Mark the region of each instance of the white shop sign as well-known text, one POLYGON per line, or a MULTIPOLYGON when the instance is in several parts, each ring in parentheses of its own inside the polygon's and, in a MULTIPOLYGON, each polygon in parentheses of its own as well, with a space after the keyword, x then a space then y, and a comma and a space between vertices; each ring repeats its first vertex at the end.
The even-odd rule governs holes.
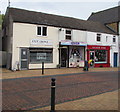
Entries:
POLYGON ((60 43, 61 41, 61 45, 69 45, 82 46, 87 46, 87 43, 85 42, 74 42, 70 40, 61 40, 60 43))
POLYGON ((46 40, 40 39, 32 39, 30 43, 32 44, 30 45, 47 45, 45 46, 53 45, 52 41, 50 40, 48 40, 44 39, 46 40))

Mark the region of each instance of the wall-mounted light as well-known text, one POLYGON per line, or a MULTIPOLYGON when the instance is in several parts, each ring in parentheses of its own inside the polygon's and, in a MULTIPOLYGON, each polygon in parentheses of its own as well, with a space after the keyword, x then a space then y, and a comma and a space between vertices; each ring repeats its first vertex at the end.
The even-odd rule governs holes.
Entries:
POLYGON ((62 31, 62 28, 60 28, 59 31, 62 31))
POLYGON ((59 28, 59 31, 64 31, 63 28, 59 28))

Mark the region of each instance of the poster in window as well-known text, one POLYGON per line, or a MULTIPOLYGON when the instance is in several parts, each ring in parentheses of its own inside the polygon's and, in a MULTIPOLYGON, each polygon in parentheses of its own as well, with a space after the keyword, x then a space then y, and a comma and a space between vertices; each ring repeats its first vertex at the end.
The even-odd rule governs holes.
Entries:
POLYGON ((84 50, 82 48, 78 47, 71 47, 69 54, 69 67, 79 67, 83 66, 84 60, 83 62, 83 58, 84 50))
POLYGON ((46 53, 37 53, 37 60, 46 60, 46 53))
POLYGON ((95 63, 107 63, 107 51, 105 50, 95 50, 95 63))

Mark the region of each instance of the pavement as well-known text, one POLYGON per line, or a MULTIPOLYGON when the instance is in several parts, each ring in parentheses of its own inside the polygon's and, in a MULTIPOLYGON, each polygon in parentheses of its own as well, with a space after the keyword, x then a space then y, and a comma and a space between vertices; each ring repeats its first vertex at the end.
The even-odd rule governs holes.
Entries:
MULTIPOLYGON (((73 101, 71 101, 55 105, 55 110, 118 110, 118 90, 116 90, 116 91, 104 93, 99 95, 89 97, 73 101)), ((52 108, 49 106, 47 107, 36 109, 37 110, 49 110, 52 108)))
POLYGON ((89 71, 83 71, 83 68, 67 68, 53 69, 46 69, 44 70, 44 74, 42 74, 42 70, 41 69, 35 70, 26 70, 16 71, 14 72, 10 70, 5 69, 1 69, 0 72, 1 70, 0 76, 1 76, 0 78, 3 79, 15 78, 26 77, 30 77, 41 76, 45 75, 43 76, 52 75, 64 74, 75 73, 80 73, 89 72, 93 72, 108 71, 118 71, 118 68, 113 68, 109 67, 109 68, 107 67, 105 68, 89 68, 89 71))
MULTIPOLYGON (((120 90, 114 90, 116 91, 112 91, 104 93, 98 95, 92 96, 85 98, 75 100, 62 103, 56 105, 56 110, 119 110, 118 94, 120 90)), ((25 77, 34 77, 43 76, 41 70, 31 70, 17 71, 13 72, 9 70, 3 69, 2 68, 1 79, 11 79, 25 77)), ((83 71, 83 69, 81 68, 63 68, 61 69, 45 69, 45 71, 44 76, 53 75, 65 74, 74 73, 83 73, 88 71, 83 71)), ((112 71, 118 71, 118 68, 90 68, 88 72, 95 72, 112 71)), ((46 106, 48 107, 37 108, 36 110, 41 110, 41 112, 43 112, 47 110, 50 110, 50 106, 46 106)))

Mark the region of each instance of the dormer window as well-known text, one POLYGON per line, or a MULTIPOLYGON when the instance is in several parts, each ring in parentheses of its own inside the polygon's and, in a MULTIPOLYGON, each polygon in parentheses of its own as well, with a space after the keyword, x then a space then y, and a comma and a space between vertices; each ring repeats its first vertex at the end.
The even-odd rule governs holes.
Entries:
POLYGON ((47 27, 41 26, 37 26, 37 35, 40 36, 47 36, 47 27))
POLYGON ((66 30, 65 33, 65 37, 67 40, 71 40, 72 35, 72 31, 70 30, 66 30))

